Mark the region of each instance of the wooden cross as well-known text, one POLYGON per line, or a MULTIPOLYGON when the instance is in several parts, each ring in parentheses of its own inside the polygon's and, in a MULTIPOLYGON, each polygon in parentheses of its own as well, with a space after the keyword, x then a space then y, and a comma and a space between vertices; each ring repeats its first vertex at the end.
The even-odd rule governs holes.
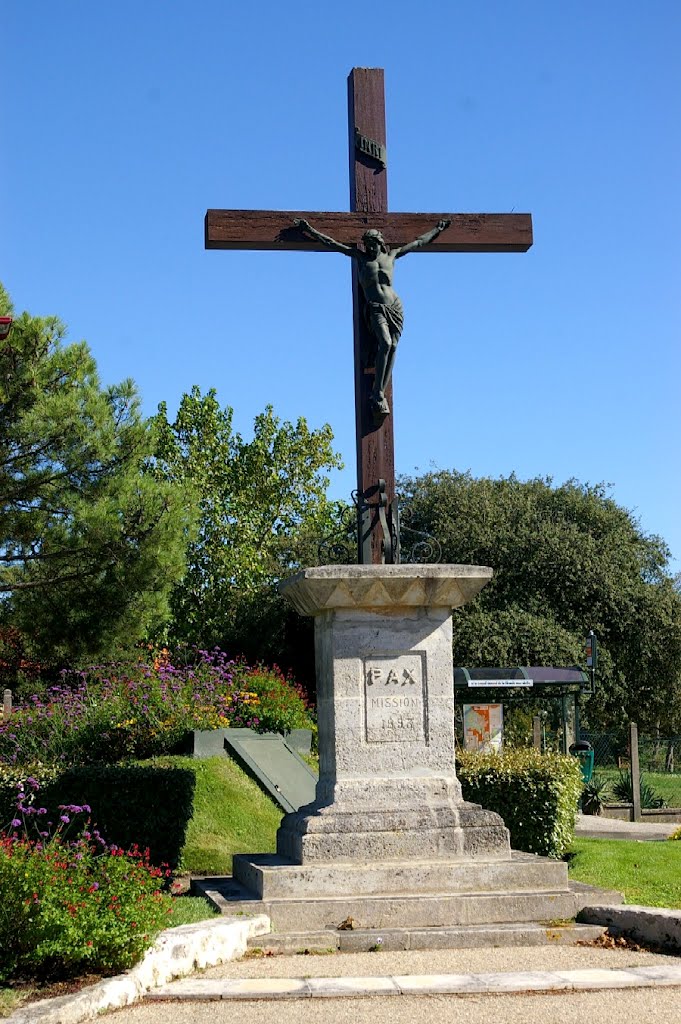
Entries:
MULTIPOLYGON (((451 225, 432 243, 416 251, 429 252, 525 252, 532 245, 532 223, 530 214, 388 213, 384 82, 383 69, 353 68, 348 79, 350 183, 350 212, 208 210, 205 219, 205 247, 214 249, 329 251, 294 226, 294 219, 307 219, 317 230, 344 244, 357 244, 368 228, 380 229, 389 248, 408 243, 433 228, 440 219, 451 219, 451 225)), ((393 425, 391 414, 377 424, 370 405, 374 368, 367 365, 367 355, 375 346, 364 317, 364 301, 354 260, 352 270, 357 478, 359 502, 359 561, 373 564, 399 559, 399 546, 395 552, 396 515, 393 425)), ((385 393, 392 410, 392 385, 385 393)))

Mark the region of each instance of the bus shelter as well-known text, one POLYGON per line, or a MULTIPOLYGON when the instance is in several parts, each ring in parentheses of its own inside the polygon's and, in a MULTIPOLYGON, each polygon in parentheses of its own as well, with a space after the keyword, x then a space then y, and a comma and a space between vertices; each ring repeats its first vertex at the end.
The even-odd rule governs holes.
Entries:
MULTIPOLYGON (((578 667, 515 666, 511 667, 457 667, 454 671, 454 688, 455 706, 515 705, 519 702, 558 702, 560 710, 560 727, 559 744, 562 752, 568 753, 572 744, 580 742, 580 698, 593 692, 593 673, 578 667)), ((540 746, 535 729, 534 738, 535 745, 540 746)))

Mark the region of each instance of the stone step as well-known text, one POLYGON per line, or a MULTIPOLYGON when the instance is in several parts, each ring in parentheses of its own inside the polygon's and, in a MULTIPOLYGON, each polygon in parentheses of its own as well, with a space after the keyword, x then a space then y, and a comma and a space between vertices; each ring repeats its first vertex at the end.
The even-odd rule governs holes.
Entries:
POLYGON ((322 954, 332 952, 357 952, 441 949, 457 949, 551 945, 569 945, 597 940, 606 930, 603 926, 556 922, 518 924, 506 923, 445 928, 368 930, 364 929, 340 930, 326 929, 310 932, 273 933, 248 939, 248 945, 251 950, 259 949, 266 953, 283 954, 322 954))
POLYGON ((336 897, 388 896, 467 893, 474 892, 553 892, 567 889, 567 866, 564 862, 515 852, 510 859, 493 861, 477 860, 462 861, 432 860, 326 863, 299 865, 277 855, 234 855, 234 878, 262 900, 301 898, 311 892, 317 894, 332 893, 336 897))
POLYGON ((192 887, 196 894, 204 895, 222 913, 234 916, 262 913, 269 915, 273 931, 284 933, 334 929, 348 918, 352 918, 359 929, 417 929, 482 924, 531 922, 573 919, 584 906, 622 903, 621 894, 570 883, 568 887, 551 892, 479 892, 389 896, 335 897, 259 900, 231 879, 220 880, 214 879, 195 880, 192 887))

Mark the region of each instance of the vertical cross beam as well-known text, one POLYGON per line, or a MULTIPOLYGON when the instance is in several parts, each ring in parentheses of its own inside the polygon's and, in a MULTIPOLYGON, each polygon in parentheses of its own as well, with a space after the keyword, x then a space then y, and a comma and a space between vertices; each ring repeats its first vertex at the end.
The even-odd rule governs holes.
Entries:
MULTIPOLYGON (((393 411, 378 426, 374 421, 370 404, 370 395, 373 383, 369 354, 374 345, 364 315, 364 298, 353 260, 352 277, 354 339, 355 405, 357 460, 357 488, 360 507, 358 562, 378 564, 383 561, 384 538, 379 519, 378 504, 382 497, 379 491, 379 481, 385 481, 386 514, 390 525, 391 504, 395 496, 393 411)), ((384 81, 383 69, 354 68, 348 78, 348 109, 350 188, 350 211, 364 214, 387 213, 387 168, 355 145, 356 132, 386 148, 384 81)), ((387 403, 393 409, 392 382, 386 392, 387 403)), ((366 227, 372 226, 370 215, 366 227)))

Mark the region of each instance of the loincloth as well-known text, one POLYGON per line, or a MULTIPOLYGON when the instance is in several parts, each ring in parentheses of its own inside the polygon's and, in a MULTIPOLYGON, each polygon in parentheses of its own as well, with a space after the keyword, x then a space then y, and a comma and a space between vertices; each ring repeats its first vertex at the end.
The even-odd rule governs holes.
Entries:
POLYGON ((380 337, 382 327, 386 326, 394 343, 399 340, 403 329, 404 317, 403 307, 400 299, 396 296, 390 304, 371 301, 366 302, 366 320, 371 331, 376 337, 380 337))

